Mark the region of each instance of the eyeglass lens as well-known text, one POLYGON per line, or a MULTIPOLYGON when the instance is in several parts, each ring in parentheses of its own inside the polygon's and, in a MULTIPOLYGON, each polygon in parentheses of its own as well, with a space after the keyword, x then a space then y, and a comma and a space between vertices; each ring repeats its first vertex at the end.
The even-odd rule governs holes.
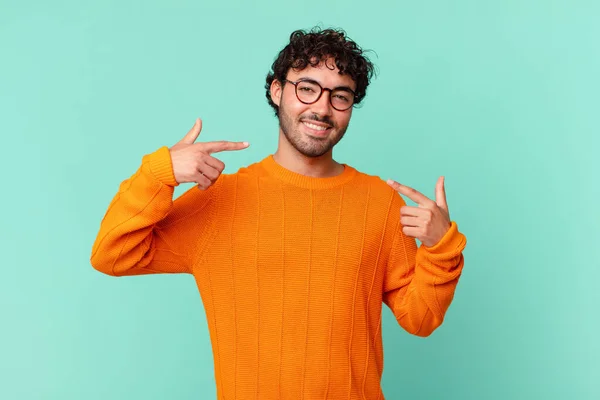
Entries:
MULTIPOLYGON (((322 90, 321 86, 314 82, 308 81, 299 81, 296 86, 296 92, 300 101, 308 104, 313 103, 318 99, 321 94, 322 90)), ((333 107, 339 110, 344 110, 350 108, 353 104, 354 97, 352 93, 344 89, 335 89, 331 91, 331 103, 333 107)))

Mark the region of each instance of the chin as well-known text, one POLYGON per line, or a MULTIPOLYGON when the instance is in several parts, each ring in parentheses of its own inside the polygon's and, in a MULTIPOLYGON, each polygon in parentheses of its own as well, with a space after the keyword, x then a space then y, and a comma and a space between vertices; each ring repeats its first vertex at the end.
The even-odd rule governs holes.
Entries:
POLYGON ((307 157, 312 158, 317 158, 322 156, 326 154, 329 150, 322 152, 324 151, 307 151, 299 150, 301 154, 302 154, 307 157))
POLYGON ((292 143, 292 146, 298 151, 305 156, 313 158, 317 158, 322 156, 330 152, 333 147, 332 145, 317 146, 312 146, 308 145, 304 142, 299 144, 297 143, 292 143))

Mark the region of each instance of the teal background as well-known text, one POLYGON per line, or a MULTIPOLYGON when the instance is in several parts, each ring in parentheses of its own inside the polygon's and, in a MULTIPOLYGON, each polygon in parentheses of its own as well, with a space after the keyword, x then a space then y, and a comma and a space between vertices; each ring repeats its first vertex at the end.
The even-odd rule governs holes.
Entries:
MULTIPOLYGON (((180 140, 199 116, 205 121, 200 140, 249 140, 249 150, 221 155, 230 173, 275 151, 278 125, 263 95, 264 78, 277 52, 285 45, 292 30, 315 25, 341 27, 369 53, 380 70, 334 156, 369 174, 393 178, 432 197, 437 176, 444 175, 451 217, 468 238, 464 273, 444 324, 428 339, 410 336, 399 327, 388 308, 384 308, 384 392, 389 399, 600 399, 600 324, 599 183, 600 3, 596 1, 306 1, 302 2, 100 1, 0 2, 0 130, 1 136, 0 311, 0 399, 215 399, 212 356, 202 301, 191 276, 159 275, 116 279, 94 271, 88 260, 102 218, 120 183, 136 171, 143 155, 180 140)), ((192 185, 178 186, 176 196, 192 185)))

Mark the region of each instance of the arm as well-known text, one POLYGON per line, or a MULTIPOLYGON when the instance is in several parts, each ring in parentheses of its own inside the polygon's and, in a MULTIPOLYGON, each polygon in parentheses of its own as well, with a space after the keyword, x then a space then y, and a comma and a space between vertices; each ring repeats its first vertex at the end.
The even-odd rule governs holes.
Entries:
POLYGON ((93 267, 100 272, 113 276, 119 276, 161 273, 191 273, 192 263, 198 241, 190 239, 205 235, 207 228, 206 217, 217 187, 213 186, 204 192, 193 187, 173 202, 174 187, 179 185, 174 176, 169 149, 163 146, 155 152, 144 156, 140 167, 134 175, 121 183, 118 192, 112 200, 102 221, 93 247, 90 261, 93 267), (197 223, 202 215, 202 224, 197 223))
POLYGON ((417 249, 415 239, 406 235, 402 232, 402 224, 398 221, 395 231, 393 243, 388 261, 384 285, 383 301, 393 312, 398 322, 407 332, 419 336, 428 336, 438 327, 442 324, 446 312, 452 301, 464 263, 462 251, 466 245, 466 237, 458 231, 457 224, 453 222, 448 230, 438 243, 430 247, 422 245, 417 249))

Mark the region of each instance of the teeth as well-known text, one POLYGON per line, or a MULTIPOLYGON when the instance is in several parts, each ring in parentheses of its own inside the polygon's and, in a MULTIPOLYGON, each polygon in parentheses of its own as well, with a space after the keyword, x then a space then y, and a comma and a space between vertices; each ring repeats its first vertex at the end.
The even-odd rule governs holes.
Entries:
POLYGON ((327 129, 326 127, 320 126, 306 122, 302 122, 311 129, 323 131, 327 129))

